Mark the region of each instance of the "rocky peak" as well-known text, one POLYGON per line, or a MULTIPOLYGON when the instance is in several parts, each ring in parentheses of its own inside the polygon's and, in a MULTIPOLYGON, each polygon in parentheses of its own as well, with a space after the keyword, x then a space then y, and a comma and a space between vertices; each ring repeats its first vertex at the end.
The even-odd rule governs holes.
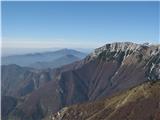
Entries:
POLYGON ((146 75, 148 78, 148 80, 159 79, 160 79, 160 45, 150 45, 145 43, 143 44, 139 44, 128 42, 115 42, 117 43, 108 44, 96 49, 90 54, 86 57, 85 62, 86 63, 92 60, 94 60, 98 58, 100 60, 107 61, 111 61, 116 60, 119 64, 123 65, 125 61, 129 61, 125 63, 128 64, 132 63, 130 61, 130 60, 135 63, 138 64, 142 63, 144 67, 144 69, 147 69, 146 74, 146 75))
POLYGON ((65 114, 68 109, 69 108, 65 107, 64 108, 60 110, 60 111, 50 116, 48 117, 50 117, 49 120, 62 120, 65 114))
MULTIPOLYGON (((103 52, 103 56, 106 55, 108 54, 106 53, 112 53, 111 55, 115 56, 120 53, 124 53, 124 57, 125 57, 131 54, 132 53, 144 54, 146 56, 150 56, 155 55, 160 52, 160 45, 156 45, 142 44, 138 44, 130 42, 114 42, 116 43, 107 44, 101 47, 96 49, 90 54, 89 55, 87 58, 89 59, 87 60, 91 60, 100 56, 98 55, 102 55, 103 52)), ((106 57, 108 57, 107 55, 106 57)))
POLYGON ((105 51, 116 52, 120 51, 133 50, 137 49, 140 45, 134 43, 126 42, 115 42, 117 43, 107 44, 101 47, 94 50, 95 51, 90 54, 91 57, 95 57, 99 55, 101 53, 105 51))

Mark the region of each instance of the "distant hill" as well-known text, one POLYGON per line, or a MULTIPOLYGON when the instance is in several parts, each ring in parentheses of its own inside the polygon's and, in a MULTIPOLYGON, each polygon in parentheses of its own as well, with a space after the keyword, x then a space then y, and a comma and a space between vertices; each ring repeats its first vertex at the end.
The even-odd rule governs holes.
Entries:
POLYGON ((80 60, 82 58, 79 58, 73 55, 67 54, 69 55, 66 55, 52 61, 44 62, 37 62, 30 65, 30 67, 38 69, 42 69, 53 68, 57 68, 67 64, 69 64, 76 61, 80 60))
MULTIPOLYGON (((86 54, 75 50, 69 49, 62 49, 60 50, 55 51, 51 52, 37 53, 29 54, 19 55, 15 55, 2 57, 2 65, 15 64, 22 66, 30 66, 30 65, 35 63, 38 62, 50 62, 66 56, 68 55, 72 55, 78 58, 79 59, 81 59, 85 57, 86 55, 86 54)), ((72 62, 73 61, 75 60, 75 58, 73 60, 71 59, 72 62)), ((66 62, 62 63, 62 64, 66 64, 64 63, 66 62)))

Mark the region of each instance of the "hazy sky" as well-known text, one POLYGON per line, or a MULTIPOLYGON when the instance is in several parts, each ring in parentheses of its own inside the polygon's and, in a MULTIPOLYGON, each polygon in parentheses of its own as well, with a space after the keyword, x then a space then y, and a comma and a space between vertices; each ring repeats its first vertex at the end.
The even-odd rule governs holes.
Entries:
POLYGON ((158 31, 159 23, 159 12, 158 8, 160 3, 156 2, 2 2, 2 38, 3 36, 2 47, 5 48, 68 48, 93 48, 98 47, 109 42, 122 41, 129 41, 141 43, 146 42, 155 43, 159 43, 159 29, 158 31))

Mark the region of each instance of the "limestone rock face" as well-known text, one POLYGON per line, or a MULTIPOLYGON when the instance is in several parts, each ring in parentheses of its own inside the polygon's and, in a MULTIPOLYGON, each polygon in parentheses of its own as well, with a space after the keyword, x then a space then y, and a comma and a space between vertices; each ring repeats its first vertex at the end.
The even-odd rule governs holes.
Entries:
POLYGON ((144 53, 145 57, 150 57, 158 54, 160 50, 160 45, 151 45, 139 44, 128 42, 115 42, 117 43, 107 44, 101 47, 94 50, 88 57, 93 58, 97 58, 101 53, 105 51, 106 52, 113 52, 117 53, 121 51, 121 52, 125 52, 125 57, 129 55, 131 53, 135 52, 140 53, 138 52, 144 53))

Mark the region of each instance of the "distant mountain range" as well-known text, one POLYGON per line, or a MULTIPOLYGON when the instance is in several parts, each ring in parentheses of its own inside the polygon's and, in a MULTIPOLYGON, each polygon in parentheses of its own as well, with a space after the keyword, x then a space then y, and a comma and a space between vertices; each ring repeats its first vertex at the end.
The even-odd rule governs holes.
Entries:
POLYGON ((79 60, 83 58, 82 57, 80 58, 73 55, 68 54, 68 55, 63 56, 54 60, 46 62, 36 62, 30 65, 29 66, 33 68, 42 69, 53 68, 57 68, 67 64, 69 64, 79 60))
MULTIPOLYGON (((26 67, 21 67, 17 65, 6 65, 2 66, 2 103, 8 100, 11 105, 2 106, 2 111, 7 111, 2 114, 3 120, 51 120, 52 117, 55 120, 86 120, 87 118, 97 120, 99 120, 99 118, 103 118, 108 120, 115 119, 122 119, 127 113, 130 109, 129 104, 133 105, 132 106, 133 109, 138 109, 141 105, 137 102, 141 100, 145 102, 142 106, 146 103, 150 104, 150 108, 155 108, 153 101, 149 99, 143 99, 144 95, 148 96, 148 92, 154 95, 158 96, 160 94, 146 91, 151 87, 151 91, 153 86, 147 85, 147 89, 138 89, 142 87, 140 87, 130 90, 128 90, 132 88, 140 85, 148 81, 152 82, 156 82, 156 86, 160 84, 156 81, 160 80, 160 45, 145 45, 127 42, 117 43, 107 44, 99 48, 95 49, 92 53, 88 55, 83 59, 55 69, 37 69, 26 67), (134 91, 137 96, 135 100, 132 104, 128 100, 127 98, 131 99, 130 94, 132 97, 134 91), (75 104, 79 104, 78 107, 67 107, 75 104), (82 113, 81 112, 84 106, 84 112, 87 110, 89 113, 82 113), (98 100, 102 100, 103 101, 99 104, 98 100), (117 115, 117 117, 113 118, 114 115, 117 115), (91 112, 87 109, 91 108, 91 112), (143 91, 142 96, 140 93, 143 91), (113 109, 117 106, 117 109, 113 109), (81 111, 78 114, 77 111, 81 111), (95 113, 95 116, 92 114, 95 113), (137 88, 137 92, 135 91, 137 88), (119 111, 112 111, 117 110, 119 111), (106 116, 105 118, 104 113, 106 116)), ((148 114, 151 116, 146 116, 145 120, 150 120, 152 116, 152 118, 158 120, 153 114, 148 114)), ((129 116, 132 118, 135 116, 140 117, 137 120, 141 119, 141 116, 137 115, 139 113, 133 112, 133 116, 129 116)), ((156 106, 157 110, 160 110, 158 105, 156 106)), ((159 87, 155 87, 156 91, 160 88, 159 87)), ((157 115, 157 114, 153 109, 152 111, 157 115)), ((158 97, 155 97, 156 101, 158 97)))
POLYGON ((86 54, 75 50, 69 49, 63 49, 59 50, 51 52, 37 53, 21 55, 15 55, 2 57, 2 65, 14 64, 22 66, 27 66, 37 68, 50 68, 59 67, 63 65, 68 64, 81 59, 85 57, 86 55, 86 54))

